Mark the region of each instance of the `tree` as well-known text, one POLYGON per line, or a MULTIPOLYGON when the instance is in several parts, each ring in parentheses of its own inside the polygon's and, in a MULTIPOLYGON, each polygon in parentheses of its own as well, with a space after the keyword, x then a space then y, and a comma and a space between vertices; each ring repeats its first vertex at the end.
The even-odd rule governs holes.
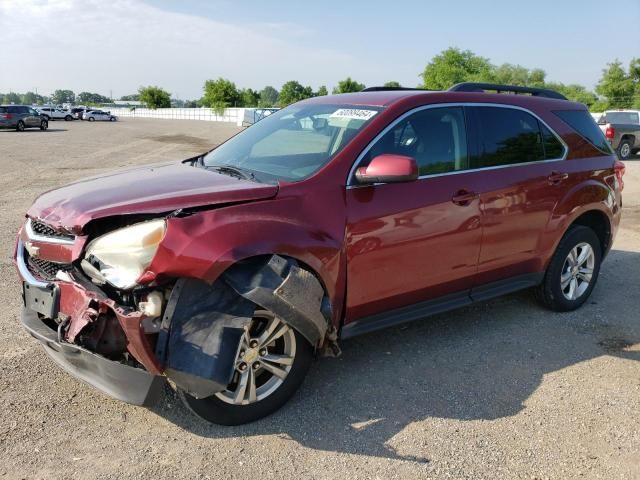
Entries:
POLYGON ((283 107, 288 105, 313 96, 313 92, 311 86, 303 87, 298 81, 288 81, 282 86, 278 100, 278 105, 283 107))
POLYGON ((20 95, 16 93, 12 92, 9 93, 4 95, 3 98, 3 103, 10 104, 19 104, 21 101, 20 95))
POLYGON ((170 93, 157 86, 147 86, 145 87, 140 87, 138 91, 139 96, 139 100, 149 108, 153 109, 160 108, 171 108, 171 100, 170 93))
POLYGON ((216 80, 207 80, 204 85, 204 94, 201 101, 202 105, 212 108, 219 114, 223 113, 225 108, 237 106, 241 101, 240 93, 236 87, 235 83, 223 78, 219 78, 216 80))
POLYGON ((324 96, 328 95, 328 91, 326 86, 322 85, 323 86, 320 86, 318 90, 315 94, 314 96, 324 96))
POLYGON ((44 103, 44 97, 33 92, 29 91, 24 94, 21 97, 20 103, 27 105, 40 104, 44 103))
POLYGON ((357 82, 351 79, 351 77, 347 77, 347 78, 339 82, 338 81, 338 86, 334 87, 332 94, 339 94, 344 93, 357 92, 362 91, 365 87, 365 85, 357 82))
POLYGON ((140 95, 138 94, 132 94, 130 95, 123 96, 119 99, 122 101, 140 101, 140 95))
POLYGON ((490 74, 492 66, 487 58, 481 57, 468 50, 463 51, 457 48, 452 47, 435 56, 427 65, 421 76, 423 80, 423 87, 427 89, 436 90, 445 90, 457 83, 468 81, 479 81, 490 74))
POLYGON ((279 94, 275 88, 271 86, 266 86, 261 90, 259 94, 260 98, 259 105, 261 107, 272 107, 277 103, 279 94))
POLYGON ((383 87, 394 88, 400 88, 402 87, 400 83, 396 81, 391 81, 384 83, 383 87))
POLYGON ((260 98, 260 94, 256 91, 250 88, 246 89, 240 90, 241 106, 246 107, 255 107, 259 106, 260 98))
POLYGON ((625 71, 621 62, 617 60, 608 64, 607 68, 603 69, 603 74, 596 87, 596 92, 601 96, 605 97, 609 108, 629 108, 634 105, 635 95, 638 90, 637 79, 634 83, 633 75, 637 75, 637 69, 640 65, 636 59, 633 59, 630 66, 630 74, 625 71))
POLYGON ((96 93, 85 92, 81 92, 76 98, 79 103, 86 104, 91 104, 110 103, 111 101, 109 98, 96 93))
POLYGON ((545 87, 545 82, 546 72, 540 68, 530 70, 522 66, 505 63, 499 66, 490 65, 490 68, 481 72, 471 80, 475 81, 511 85, 535 87, 545 87))
POLYGON ((57 105, 67 103, 71 103, 71 104, 75 102, 75 95, 73 91, 69 90, 57 90, 53 92, 51 98, 51 102, 57 105))
POLYGON ((198 101, 194 100, 187 100, 189 101, 185 101, 184 106, 186 108, 197 108, 198 106, 198 101))

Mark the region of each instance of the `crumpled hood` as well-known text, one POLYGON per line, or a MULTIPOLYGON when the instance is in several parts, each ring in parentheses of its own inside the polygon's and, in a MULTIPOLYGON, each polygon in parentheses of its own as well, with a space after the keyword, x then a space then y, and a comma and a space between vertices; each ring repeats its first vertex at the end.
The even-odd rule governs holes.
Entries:
POLYGON ((181 208, 186 208, 252 201, 270 198, 276 195, 279 186, 242 180, 185 164, 180 163, 160 166, 148 166, 114 173, 82 180, 45 193, 39 197, 28 211, 28 216, 42 219, 55 228, 61 228, 78 234, 86 223, 93 219, 122 214, 143 214, 168 212, 181 208))

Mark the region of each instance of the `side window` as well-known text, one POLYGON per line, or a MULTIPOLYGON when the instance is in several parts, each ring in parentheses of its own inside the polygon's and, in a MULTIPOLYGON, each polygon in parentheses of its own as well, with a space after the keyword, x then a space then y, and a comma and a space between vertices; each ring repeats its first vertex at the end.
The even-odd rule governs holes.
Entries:
POLYGON ((415 158, 418 164, 420 175, 426 175, 451 172, 468 168, 464 112, 462 107, 442 107, 425 109, 412 114, 397 124, 372 146, 362 160, 359 166, 365 166, 375 157, 382 154, 395 154, 409 156, 415 158))
POLYGON ((515 164, 544 160, 545 156, 542 136, 537 119, 527 112, 512 108, 490 107, 471 107, 471 111, 474 119, 474 129, 477 136, 476 146, 477 150, 471 161, 471 168, 477 168, 515 164))
POLYGON ((606 154, 613 153, 612 149, 606 139, 604 134, 587 110, 565 110, 553 112, 559 117, 580 135, 600 151, 606 154))
POLYGON ((539 123, 540 129, 542 133, 543 138, 544 152, 546 160, 555 159, 559 159, 563 157, 565 151, 565 147, 551 131, 543 124, 539 123))

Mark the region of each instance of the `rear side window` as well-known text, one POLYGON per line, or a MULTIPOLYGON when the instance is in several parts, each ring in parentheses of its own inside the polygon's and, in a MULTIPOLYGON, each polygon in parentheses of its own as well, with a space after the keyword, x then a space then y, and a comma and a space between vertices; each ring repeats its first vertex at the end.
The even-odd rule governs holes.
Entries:
POLYGON ((593 118, 586 110, 564 110, 553 112, 581 136, 599 150, 607 155, 613 152, 602 131, 593 118))
POLYGON ((543 124, 539 123, 540 129, 542 133, 545 156, 545 159, 559 159, 563 157, 565 152, 565 147, 551 131, 543 124))
MULTIPOLYGON (((472 118, 472 129, 475 133, 476 139, 476 151, 471 157, 471 168, 478 168, 509 165, 545 160, 545 147, 543 143, 543 137, 538 120, 530 114, 518 109, 495 107, 470 107, 469 111, 472 118)), ((550 152, 554 150, 553 140, 548 138, 550 152)))
POLYGON ((0 107, 0 113, 7 113, 7 108, 5 107, 0 107))

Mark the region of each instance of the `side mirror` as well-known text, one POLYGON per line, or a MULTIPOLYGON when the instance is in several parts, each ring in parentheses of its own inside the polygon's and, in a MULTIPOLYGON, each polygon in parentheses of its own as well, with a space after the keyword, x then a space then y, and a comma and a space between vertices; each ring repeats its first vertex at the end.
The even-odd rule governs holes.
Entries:
POLYGON ((368 166, 357 168, 355 175, 356 179, 363 184, 408 182, 416 180, 419 175, 419 171, 417 163, 415 159, 407 156, 392 154, 382 154, 372 159, 368 166))

